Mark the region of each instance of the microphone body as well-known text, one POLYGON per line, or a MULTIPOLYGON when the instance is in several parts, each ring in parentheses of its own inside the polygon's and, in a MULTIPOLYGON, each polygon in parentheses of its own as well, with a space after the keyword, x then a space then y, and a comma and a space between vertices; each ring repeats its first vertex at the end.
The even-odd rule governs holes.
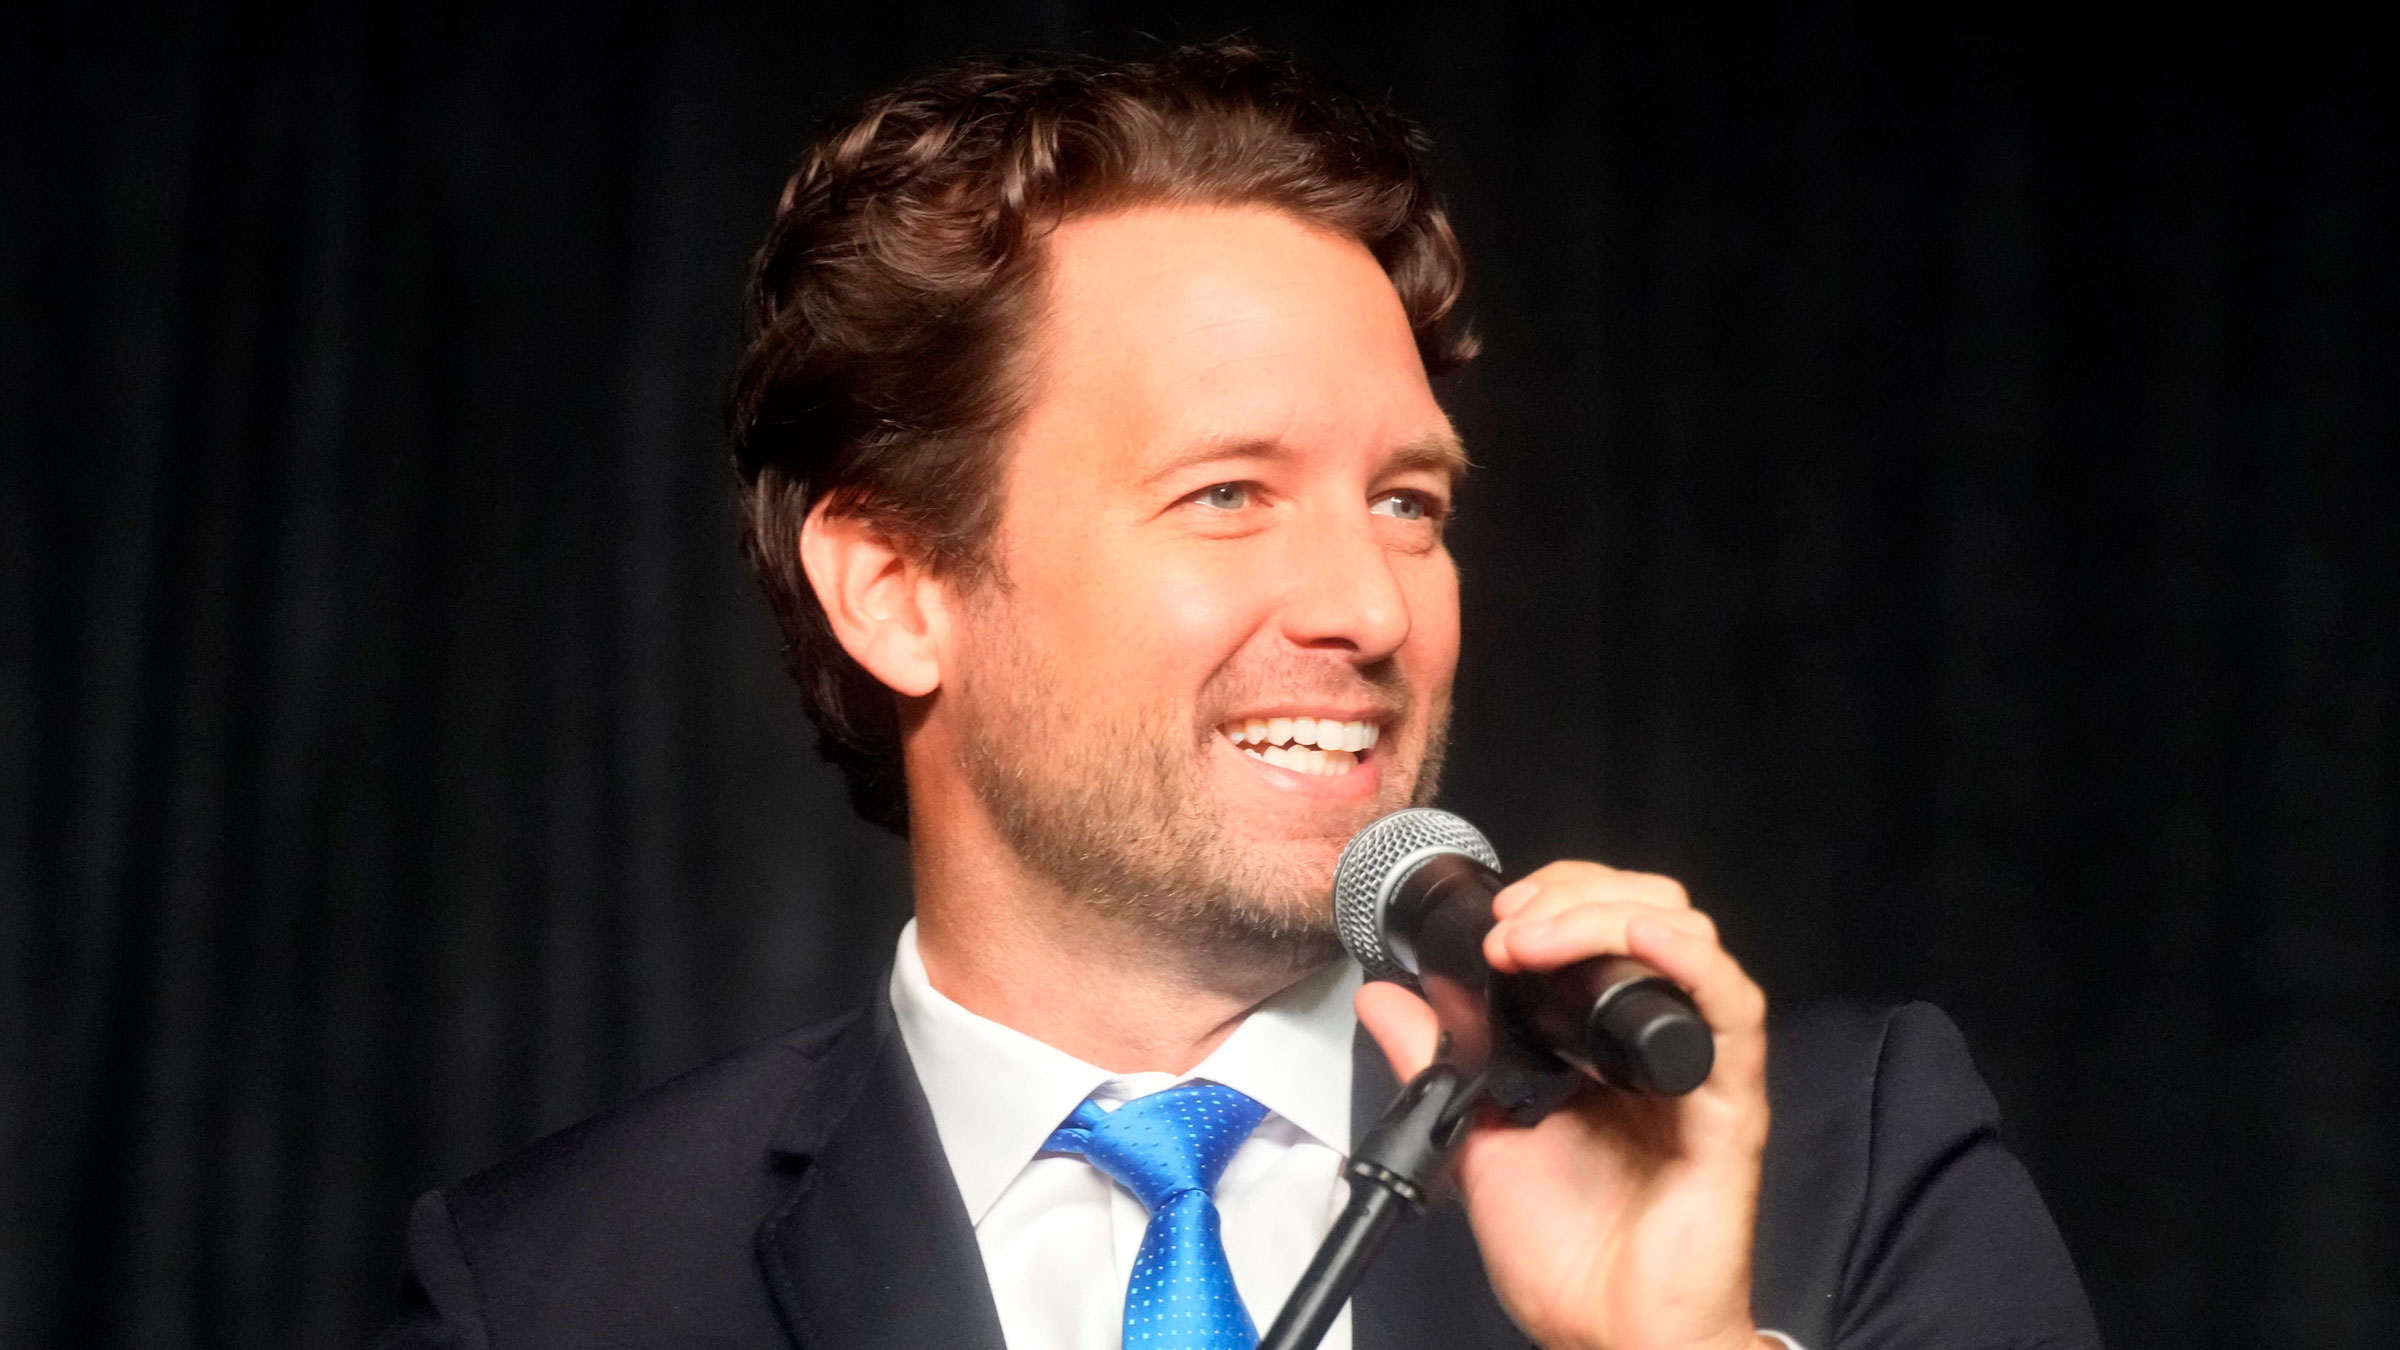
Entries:
POLYGON ((1350 1199, 1259 1345, 1259 1350, 1313 1350, 1400 1219, 1422 1207, 1460 1139, 1473 1103, 1488 1097, 1521 1124, 1534 1124, 1592 1078, 1629 1090, 1664 1095, 1686 1093, 1705 1079, 1713 1061, 1713 1036, 1683 991, 1644 964, 1622 957, 1595 958, 1548 973, 1497 973, 1482 958, 1482 941, 1494 923, 1490 902, 1505 883, 1489 843, 1463 819, 1430 808, 1413 808, 1373 821, 1346 845, 1336 869, 1333 909, 1343 945, 1371 976, 1417 987, 1435 1009, 1444 1029, 1445 1050, 1401 1091, 1346 1164, 1350 1199))
POLYGON ((1622 1089, 1657 1095, 1682 1095, 1704 1081, 1713 1063, 1713 1035, 1685 992, 1644 963, 1623 956, 1595 957, 1552 972, 1497 973, 1483 960, 1482 942, 1493 925, 1492 899, 1506 883, 1488 841, 1458 816, 1429 808, 1412 808, 1374 821, 1346 846, 1336 873, 1335 910, 1342 941, 1371 978, 1395 979, 1419 989, 1440 1018, 1453 1060, 1486 1076, 1494 1100, 1519 1119, 1540 1119, 1588 1077, 1622 1089))

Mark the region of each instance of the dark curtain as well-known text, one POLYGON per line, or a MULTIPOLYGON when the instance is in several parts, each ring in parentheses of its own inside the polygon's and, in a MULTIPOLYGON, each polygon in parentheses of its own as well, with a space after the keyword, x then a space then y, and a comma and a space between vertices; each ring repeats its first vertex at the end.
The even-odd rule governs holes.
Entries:
POLYGON ((2393 539, 2395 154, 2389 75, 2367 38, 2270 9, 2221 28, 2010 7, 1774 10, 1191 6, 508 4, 21 12, 0 39, 0 810, 0 1343, 234 1346, 355 1343, 392 1305, 406 1202, 681 1066, 860 997, 907 910, 905 852, 852 820, 775 668, 769 626, 736 561, 719 423, 745 258, 812 121, 840 100, 967 49, 1104 48, 1248 29, 1429 125, 1478 269, 1471 305, 1490 355, 1443 390, 1481 464, 1459 532, 1469 636, 1450 798, 1520 863, 1578 854, 1682 875, 1774 993, 1935 1000, 1964 1025, 2117 1343, 2370 1345, 2400 1326, 2396 943, 2393 539))

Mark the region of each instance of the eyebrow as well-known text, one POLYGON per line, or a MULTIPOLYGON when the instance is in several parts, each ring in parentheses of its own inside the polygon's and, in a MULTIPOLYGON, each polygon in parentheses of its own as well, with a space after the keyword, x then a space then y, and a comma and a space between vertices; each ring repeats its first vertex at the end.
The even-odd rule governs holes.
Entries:
POLYGON ((1471 462, 1462 443, 1455 434, 1445 431, 1403 445, 1392 455, 1388 468, 1402 470, 1430 470, 1444 475, 1453 486, 1463 480, 1471 467, 1471 462))
MULTIPOLYGON (((1142 478, 1144 484, 1156 484, 1198 466, 1213 463, 1244 460, 1280 461, 1294 458, 1295 452, 1280 440, 1252 437, 1230 437, 1204 441, 1177 455, 1142 478)), ((1427 470, 1444 475, 1454 486, 1465 477, 1472 464, 1457 436, 1444 430, 1406 443, 1391 452, 1381 470, 1385 472, 1427 470)))

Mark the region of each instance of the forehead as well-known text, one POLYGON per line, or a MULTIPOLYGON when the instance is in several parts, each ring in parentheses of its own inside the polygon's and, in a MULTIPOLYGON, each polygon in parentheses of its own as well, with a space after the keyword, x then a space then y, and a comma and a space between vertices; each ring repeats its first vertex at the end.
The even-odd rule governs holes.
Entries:
POLYGON ((1045 303, 1033 334, 1032 393, 1018 453, 1071 460, 1076 470, 1106 478, 1145 477, 1180 459, 1248 446, 1300 458, 1368 461, 1403 454, 1422 462, 1429 447, 1456 447, 1434 398, 1400 299, 1375 258, 1358 242, 1267 207, 1153 207, 1069 220, 1050 236, 1045 303))

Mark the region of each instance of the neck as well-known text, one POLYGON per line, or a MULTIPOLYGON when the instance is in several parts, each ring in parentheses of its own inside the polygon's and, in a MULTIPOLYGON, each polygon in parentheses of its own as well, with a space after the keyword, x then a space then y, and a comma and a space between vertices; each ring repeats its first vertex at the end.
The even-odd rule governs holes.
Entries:
POLYGON ((977 1015, 1010 1027, 1111 1073, 1187 1072, 1217 1048, 1255 1007, 1320 966, 1311 956, 1198 951, 1088 897, 1066 895, 1028 870, 988 827, 977 828, 953 815, 946 829, 912 833, 918 944, 930 983, 945 996, 977 1015))

